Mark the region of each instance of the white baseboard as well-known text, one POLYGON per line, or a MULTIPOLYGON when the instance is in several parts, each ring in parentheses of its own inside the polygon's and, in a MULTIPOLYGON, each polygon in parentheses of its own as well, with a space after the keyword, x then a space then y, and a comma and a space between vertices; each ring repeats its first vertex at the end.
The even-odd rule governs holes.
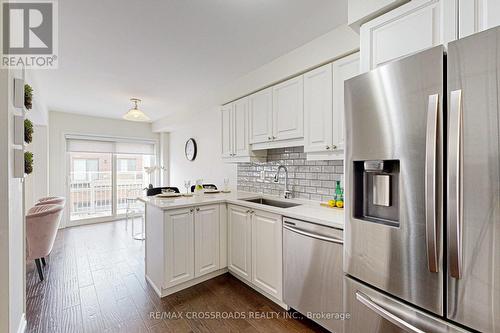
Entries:
POLYGON ((229 274, 230 274, 234 277, 240 281, 253 289, 272 301, 284 309, 288 311, 290 307, 282 301, 271 295, 266 292, 240 276, 236 273, 230 270, 229 269, 229 274))
POLYGON ((23 313, 20 319, 19 325, 17 331, 17 333, 24 333, 26 329, 27 324, 26 319, 26 317, 24 313, 23 313))
POLYGON ((174 286, 169 288, 164 288, 156 286, 150 278, 146 274, 146 279, 153 289, 157 295, 161 298, 172 294, 195 285, 216 277, 220 275, 224 274, 228 272, 228 268, 224 268, 204 275, 199 277, 174 286))

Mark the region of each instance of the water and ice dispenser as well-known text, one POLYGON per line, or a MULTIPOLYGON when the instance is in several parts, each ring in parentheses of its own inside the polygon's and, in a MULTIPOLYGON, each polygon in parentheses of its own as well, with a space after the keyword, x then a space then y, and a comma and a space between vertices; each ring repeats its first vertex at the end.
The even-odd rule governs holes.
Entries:
POLYGON ((399 160, 367 160, 365 161, 354 161, 354 217, 361 220, 393 226, 399 226, 399 194, 400 186, 399 181, 400 167, 399 160))

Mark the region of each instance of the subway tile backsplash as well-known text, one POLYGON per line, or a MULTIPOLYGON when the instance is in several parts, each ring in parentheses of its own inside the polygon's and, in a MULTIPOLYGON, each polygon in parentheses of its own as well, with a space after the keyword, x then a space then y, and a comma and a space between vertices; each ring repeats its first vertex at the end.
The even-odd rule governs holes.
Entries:
POLYGON ((281 170, 280 174, 279 183, 274 183, 273 178, 279 165, 282 164, 286 166, 288 170, 289 182, 289 188, 292 192, 292 196, 296 198, 320 201, 326 201, 332 199, 335 191, 336 181, 340 181, 343 188, 343 160, 331 161, 307 161, 302 147, 292 147, 288 148, 268 149, 267 162, 253 163, 239 163, 237 167, 237 190, 275 195, 281 195, 284 190, 285 173, 281 170), (263 172, 264 179, 260 178, 263 172))

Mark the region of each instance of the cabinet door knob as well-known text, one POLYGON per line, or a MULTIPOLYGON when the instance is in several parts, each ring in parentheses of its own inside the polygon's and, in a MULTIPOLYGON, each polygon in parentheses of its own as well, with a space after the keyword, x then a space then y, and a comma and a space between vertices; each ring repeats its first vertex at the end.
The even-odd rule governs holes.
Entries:
POLYGON ((248 214, 252 211, 248 210, 247 209, 246 214, 248 214))
POLYGON ((273 139, 269 136, 268 139, 269 140, 273 139))
POLYGON ((198 207, 197 206, 196 211, 200 211, 200 208, 198 207))
POLYGON ((272 139, 274 140, 278 137, 275 136, 273 136, 272 139))
POLYGON ((194 209, 191 208, 190 211, 192 214, 194 211, 194 209))
POLYGON ((332 145, 332 149, 337 149, 337 146, 336 145, 332 145))
POLYGON ((330 148, 329 144, 328 146, 327 144, 326 149, 329 150, 330 148))

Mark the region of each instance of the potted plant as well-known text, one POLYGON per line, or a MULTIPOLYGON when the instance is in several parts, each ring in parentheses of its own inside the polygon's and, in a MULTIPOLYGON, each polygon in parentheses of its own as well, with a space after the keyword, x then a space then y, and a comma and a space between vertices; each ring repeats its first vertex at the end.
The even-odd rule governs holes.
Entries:
POLYGON ((31 174, 33 171, 33 153, 28 151, 27 150, 24 154, 25 169, 25 173, 27 174, 31 174))
POLYGON ((24 89, 24 102, 26 109, 31 110, 32 108, 33 89, 32 88, 29 84, 25 84, 24 89))
POLYGON ((26 143, 31 143, 32 141, 33 128, 33 124, 31 120, 27 119, 25 119, 24 122, 24 139, 26 143))

